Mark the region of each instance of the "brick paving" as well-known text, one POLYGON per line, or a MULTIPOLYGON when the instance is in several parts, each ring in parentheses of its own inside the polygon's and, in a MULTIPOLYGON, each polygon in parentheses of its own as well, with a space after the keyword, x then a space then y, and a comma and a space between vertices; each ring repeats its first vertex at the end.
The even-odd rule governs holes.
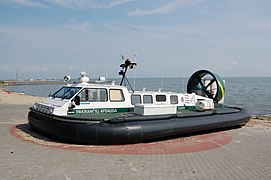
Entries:
POLYGON ((10 129, 18 124, 25 124, 27 121, 28 106, 20 105, 0 105, 0 179, 64 179, 68 180, 77 179, 271 179, 271 142, 271 128, 257 126, 249 127, 244 127, 225 131, 232 137, 229 143, 217 148, 198 152, 170 154, 133 155, 121 154, 106 154, 75 151, 67 149, 53 148, 48 146, 44 146, 19 139, 9 133, 10 129))

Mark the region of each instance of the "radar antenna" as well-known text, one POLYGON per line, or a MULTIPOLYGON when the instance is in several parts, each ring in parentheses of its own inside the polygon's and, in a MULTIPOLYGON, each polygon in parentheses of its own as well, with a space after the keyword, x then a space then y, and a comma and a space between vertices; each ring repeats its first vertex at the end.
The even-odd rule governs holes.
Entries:
MULTIPOLYGON (((126 59, 124 63, 123 63, 119 66, 123 69, 121 71, 120 69, 119 75, 123 76, 122 77, 120 84, 122 87, 122 85, 126 86, 127 83, 128 85, 133 92, 134 92, 134 91, 127 77, 126 76, 127 70, 128 68, 132 69, 138 64, 136 63, 131 62, 129 59, 126 59)), ((125 58, 122 56, 121 56, 124 61, 125 58)))

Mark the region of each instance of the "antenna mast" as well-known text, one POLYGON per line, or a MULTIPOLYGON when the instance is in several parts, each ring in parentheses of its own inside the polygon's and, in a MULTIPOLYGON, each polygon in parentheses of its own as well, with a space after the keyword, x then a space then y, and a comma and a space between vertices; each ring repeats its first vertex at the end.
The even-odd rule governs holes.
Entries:
MULTIPOLYGON (((125 62, 120 65, 120 66, 122 69, 119 73, 120 76, 121 74, 122 78, 120 83, 121 87, 122 85, 126 86, 126 82, 130 88, 134 92, 133 88, 132 87, 129 82, 129 81, 126 76, 126 75, 128 68, 133 69, 135 65, 136 67, 137 63, 133 63, 128 59, 126 59, 125 62)), ((124 59, 123 55, 122 58, 123 59, 124 59)))

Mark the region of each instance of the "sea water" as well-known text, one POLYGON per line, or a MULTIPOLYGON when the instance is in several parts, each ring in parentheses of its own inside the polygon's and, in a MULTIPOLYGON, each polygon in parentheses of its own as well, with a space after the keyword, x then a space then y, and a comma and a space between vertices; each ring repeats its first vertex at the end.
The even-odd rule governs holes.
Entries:
MULTIPOLYGON (((247 109, 251 114, 258 115, 266 115, 271 116, 271 91, 270 93, 271 85, 271 77, 249 77, 235 78, 232 77, 228 78, 224 78, 226 87, 225 96, 225 104, 235 106, 241 107, 247 109)), ((176 92, 186 92, 186 85, 189 78, 139 78, 135 79, 129 79, 132 88, 136 90, 141 90, 144 88, 147 90, 152 90, 156 91, 158 90, 176 92)), ((23 92, 30 95, 47 97, 56 91, 64 85, 62 84, 54 84, 52 85, 35 85, 13 86, 6 86, 3 87, 11 91, 18 92, 23 92)), ((117 85, 120 81, 120 79, 110 79, 116 81, 117 85)))

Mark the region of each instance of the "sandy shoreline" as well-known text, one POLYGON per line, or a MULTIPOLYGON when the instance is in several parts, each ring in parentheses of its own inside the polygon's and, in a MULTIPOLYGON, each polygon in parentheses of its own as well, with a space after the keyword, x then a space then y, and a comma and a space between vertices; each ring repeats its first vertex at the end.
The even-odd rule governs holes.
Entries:
POLYGON ((21 93, 18 93, 7 91, 4 89, 0 88, 0 104, 13 105, 13 104, 22 105, 32 105, 36 103, 37 102, 43 101, 46 98, 44 97, 32 96, 21 93))

